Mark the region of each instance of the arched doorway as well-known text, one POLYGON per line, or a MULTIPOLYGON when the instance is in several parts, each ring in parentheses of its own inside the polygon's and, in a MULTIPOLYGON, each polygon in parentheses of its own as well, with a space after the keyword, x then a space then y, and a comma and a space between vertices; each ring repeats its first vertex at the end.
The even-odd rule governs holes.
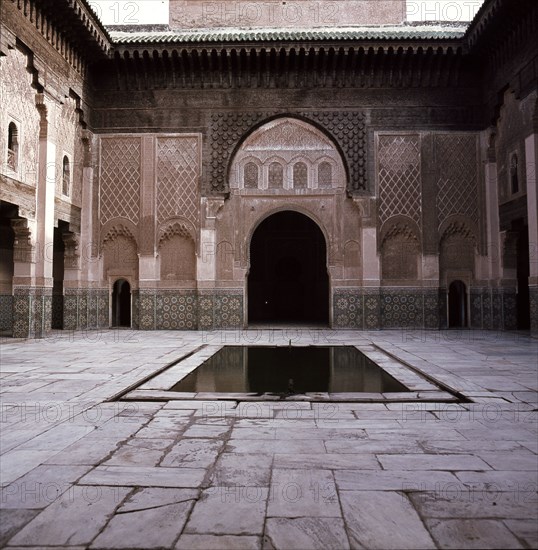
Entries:
POLYGON ((449 305, 449 327, 462 328, 467 326, 467 293, 466 286, 461 280, 456 280, 451 283, 449 287, 449 295, 448 299, 449 305))
POLYGON ((69 225, 59 219, 58 228, 54 227, 53 248, 53 284, 52 307, 52 321, 51 325, 53 329, 64 329, 64 288, 65 266, 65 244, 63 238, 64 232, 68 230, 69 225))
POLYGON ((286 211, 274 214, 263 221, 255 231, 250 243, 250 271, 248 277, 248 323, 304 323, 327 324, 329 319, 329 284, 326 260, 327 254, 325 238, 318 225, 308 217, 298 212, 286 211))
POLYGON ((124 279, 119 279, 114 283, 112 295, 112 327, 131 327, 131 288, 129 282, 124 279))
POLYGON ((15 233, 12 227, 12 220, 18 215, 17 206, 0 201, 0 336, 5 337, 12 336, 13 332, 13 292, 14 258, 15 233))

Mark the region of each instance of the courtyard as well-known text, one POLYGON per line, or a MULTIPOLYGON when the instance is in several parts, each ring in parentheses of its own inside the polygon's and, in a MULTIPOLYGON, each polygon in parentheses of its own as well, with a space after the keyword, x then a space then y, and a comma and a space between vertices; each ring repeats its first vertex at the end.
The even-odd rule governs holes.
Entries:
POLYGON ((1 485, 0 546, 7 548, 345 549, 350 548, 534 548, 538 546, 537 372, 538 342, 523 332, 385 330, 378 332, 298 328, 203 332, 107 330, 80 332, 61 331, 41 340, 2 339, 1 348, 1 485), (357 400, 319 400, 302 396, 258 402, 255 397, 220 400, 216 394, 194 395, 192 399, 168 399, 161 393, 136 389, 156 375, 165 375, 173 362, 194 352, 224 345, 260 345, 287 346, 375 346, 410 370, 452 392, 458 399, 421 399, 421 393, 387 399, 370 393, 357 400))

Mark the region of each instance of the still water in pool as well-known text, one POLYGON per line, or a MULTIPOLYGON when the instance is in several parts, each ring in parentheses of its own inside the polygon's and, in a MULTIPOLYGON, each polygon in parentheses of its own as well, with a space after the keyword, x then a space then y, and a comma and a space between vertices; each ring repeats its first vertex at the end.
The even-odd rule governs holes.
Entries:
POLYGON ((296 394, 318 392, 340 393, 353 392, 383 393, 388 392, 404 392, 409 390, 354 347, 348 346, 303 347, 235 346, 225 346, 208 360, 175 385, 170 391, 182 392, 254 393, 296 394))

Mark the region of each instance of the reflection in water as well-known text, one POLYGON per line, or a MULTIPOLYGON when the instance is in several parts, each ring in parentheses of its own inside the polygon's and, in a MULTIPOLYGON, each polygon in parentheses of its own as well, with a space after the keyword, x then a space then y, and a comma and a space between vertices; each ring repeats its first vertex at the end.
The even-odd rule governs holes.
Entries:
POLYGON ((169 390, 178 392, 259 393, 294 394, 292 393, 323 392, 339 393, 344 392, 400 392, 409 390, 355 348, 350 346, 318 347, 256 347, 226 346, 169 390))

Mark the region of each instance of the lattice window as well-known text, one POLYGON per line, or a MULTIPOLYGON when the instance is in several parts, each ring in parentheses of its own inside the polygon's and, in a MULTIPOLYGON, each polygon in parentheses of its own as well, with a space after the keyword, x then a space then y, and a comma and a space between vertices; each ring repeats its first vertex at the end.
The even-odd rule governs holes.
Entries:
MULTIPOLYGON (((59 110, 55 119, 55 123, 57 139, 58 162, 62 169, 61 176, 57 178, 56 187, 56 192, 65 196, 73 195, 72 189, 66 193, 64 189, 63 171, 64 161, 63 151, 69 154, 72 159, 75 154, 75 149, 77 146, 77 132, 79 128, 79 114, 76 107, 76 101, 71 98, 65 98, 65 101, 59 110)), ((70 186, 75 180, 74 166, 70 166, 70 186)), ((80 177, 82 174, 75 174, 80 177)))
POLYGON ((306 188, 308 180, 308 169, 306 164, 302 162, 296 162, 293 167, 293 184, 294 188, 306 188))
POLYGON ((332 187, 332 165, 328 162, 321 162, 318 168, 318 187, 323 188, 328 188, 332 187))
POLYGON ((18 167, 18 153, 19 149, 18 130, 16 124, 13 122, 11 122, 8 127, 8 140, 7 161, 7 165, 11 170, 16 171, 18 167))
POLYGON ((421 182, 420 159, 420 141, 419 136, 404 136, 393 135, 389 136, 380 136, 378 150, 379 174, 379 195, 380 201, 379 212, 380 222, 382 223, 392 216, 399 215, 405 215, 411 217, 420 227, 421 223, 421 182))
POLYGON ((199 216, 199 198, 198 181, 200 172, 199 161, 199 145, 198 138, 194 136, 178 136, 172 137, 159 138, 158 143, 157 173, 158 183, 158 218, 160 222, 179 216, 187 219, 197 225, 199 216))
POLYGON ((436 161, 439 168, 438 181, 438 219, 440 224, 451 215, 458 214, 466 216, 473 221, 478 219, 477 163, 476 140, 475 135, 439 135, 436 140, 436 161))
POLYGON ((139 138, 123 137, 121 138, 107 138, 102 140, 101 151, 101 177, 100 184, 101 190, 100 205, 101 223, 105 224, 110 220, 121 217, 130 220, 136 225, 139 219, 140 185, 140 163, 141 147, 139 138))
POLYGON ((272 162, 269 167, 269 188, 283 188, 283 169, 282 165, 276 162, 272 162))
POLYGON ((64 155, 63 159, 62 174, 62 194, 69 197, 70 190, 71 176, 71 172, 70 163, 68 157, 64 155))
POLYGON ((258 183, 259 173, 258 167, 254 162, 250 162, 245 165, 244 172, 244 184, 245 188, 250 188, 250 189, 258 187, 258 183))

